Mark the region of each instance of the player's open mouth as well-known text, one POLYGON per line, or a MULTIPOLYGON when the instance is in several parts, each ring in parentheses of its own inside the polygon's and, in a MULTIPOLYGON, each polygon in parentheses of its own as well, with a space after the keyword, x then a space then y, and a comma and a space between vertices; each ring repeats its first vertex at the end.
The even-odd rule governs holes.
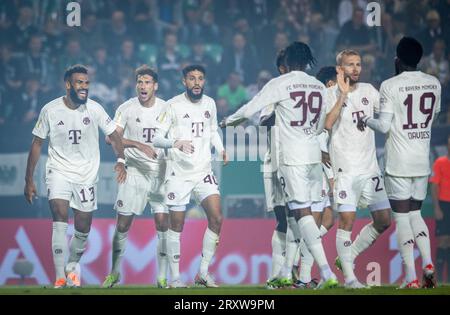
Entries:
POLYGON ((201 92, 201 88, 197 87, 194 87, 193 90, 194 93, 200 93, 201 92))
POLYGON ((87 91, 85 90, 81 91, 79 91, 78 94, 82 97, 86 97, 87 95, 87 91))
POLYGON ((146 92, 141 91, 140 94, 141 97, 147 97, 148 93, 146 92))

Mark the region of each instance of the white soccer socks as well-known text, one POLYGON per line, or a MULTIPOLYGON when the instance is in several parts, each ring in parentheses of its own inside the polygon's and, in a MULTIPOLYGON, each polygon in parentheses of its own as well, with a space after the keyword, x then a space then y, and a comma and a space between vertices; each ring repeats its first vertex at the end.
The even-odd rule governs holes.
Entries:
POLYGON ((274 230, 272 237, 272 264, 271 279, 278 277, 282 268, 284 264, 285 259, 286 243, 286 233, 284 233, 274 230))
POLYGON ((211 262, 216 251, 219 241, 219 235, 215 233, 208 228, 207 228, 204 234, 202 250, 202 256, 200 264, 200 276, 204 278, 205 277, 206 277, 208 273, 208 269, 211 262))
POLYGON ((319 229, 316 224, 312 215, 308 215, 301 218, 298 222, 302 237, 304 240, 308 248, 318 265, 320 269, 321 276, 324 280, 328 280, 330 278, 335 278, 335 276, 331 270, 328 263, 323 247, 321 240, 321 235, 319 229))
MULTIPOLYGON (((303 239, 302 239, 300 243, 300 260, 301 258, 300 271, 299 280, 304 283, 307 283, 311 281, 311 273, 312 267, 314 263, 314 259, 312 255, 308 249, 303 239)), ((328 231, 323 225, 321 225, 319 231, 320 231, 320 235, 323 237, 328 231)))
POLYGON ((353 271, 352 247, 351 235, 351 231, 346 231, 342 229, 338 229, 336 236, 336 246, 337 252, 341 262, 342 270, 346 282, 347 284, 357 279, 353 271))
POLYGON ((179 280, 180 276, 179 270, 180 252, 180 241, 181 233, 173 231, 170 228, 167 232, 167 253, 170 271, 171 273, 171 282, 179 280))
POLYGON ((396 222, 396 230, 398 246, 399 250, 405 266, 406 280, 408 283, 417 279, 415 268, 414 257, 414 235, 411 226, 410 222, 409 213, 399 213, 393 212, 393 215, 396 222))
POLYGON ((52 227, 52 250, 54 266, 55 267, 56 279, 66 278, 65 273, 65 258, 67 254, 68 250, 68 246, 66 236, 68 224, 64 222, 53 222, 52 227))
MULTIPOLYGON (((286 246, 284 263, 282 267, 281 273, 281 277, 283 278, 292 279, 292 268, 298 247, 298 243, 299 239, 295 237, 295 233, 290 224, 289 225, 287 230, 286 239, 286 246)), ((295 218, 289 218, 288 221, 291 219, 295 221, 295 218)))
POLYGON ((157 231, 158 240, 157 247, 157 256, 158 270, 158 274, 157 278, 160 279, 166 279, 167 277, 168 262, 167 249, 167 231, 157 231))
POLYGON ((432 264, 430 244, 429 231, 427 226, 421 215, 421 210, 409 211, 409 220, 412 230, 414 234, 414 238, 421 255, 422 259, 422 266, 423 268, 429 264, 432 264))
POLYGON ((121 265, 121 261, 124 254, 126 245, 128 232, 126 232, 122 233, 117 231, 117 229, 116 229, 113 237, 112 246, 112 273, 118 274, 120 273, 121 265))
POLYGON ((68 263, 74 262, 78 263, 80 260, 84 252, 85 251, 89 233, 83 233, 76 230, 74 230, 74 233, 71 240, 70 247, 70 254, 69 258, 68 263))
POLYGON ((373 223, 370 223, 363 227, 353 243, 351 247, 352 257, 352 262, 354 261, 357 256, 373 244, 380 234, 377 232, 373 225, 373 223))

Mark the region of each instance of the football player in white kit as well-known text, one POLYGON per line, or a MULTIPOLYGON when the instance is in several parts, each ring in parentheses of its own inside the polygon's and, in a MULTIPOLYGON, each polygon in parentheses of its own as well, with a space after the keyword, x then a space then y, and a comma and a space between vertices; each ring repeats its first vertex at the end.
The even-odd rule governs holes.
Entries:
POLYGON ((162 189, 165 173, 165 158, 163 150, 153 148, 153 140, 157 123, 156 119, 165 108, 165 101, 155 96, 158 89, 158 74, 145 65, 136 69, 136 88, 137 96, 128 100, 118 107, 114 119, 117 126, 116 131, 123 137, 122 141, 124 145, 127 171, 127 178, 125 183, 119 186, 114 208, 117 212, 117 222, 112 244, 112 265, 111 272, 104 281, 103 287, 112 287, 120 281, 120 275, 121 259, 125 251, 127 236, 135 215, 141 215, 148 202, 154 215, 158 239, 157 250, 157 261, 158 265, 157 286, 161 288, 167 288, 166 276, 168 263, 166 249, 166 237, 168 226, 168 209, 164 202, 162 189))
MULTIPOLYGON (((312 214, 319 228, 322 238, 334 224, 334 214, 331 201, 334 177, 328 152, 328 133, 320 133, 319 138, 322 154, 322 178, 323 183, 320 202, 313 203, 311 207, 312 214)), ((303 238, 300 242, 298 251, 293 268, 294 280, 294 287, 301 289, 309 289, 314 288, 318 284, 317 280, 311 278, 311 271, 315 260, 307 248, 303 238), (297 265, 300 260, 300 267, 297 265)), ((317 79, 325 85, 327 89, 336 84, 336 67, 332 66, 328 66, 320 69, 316 76, 317 79)))
POLYGON ((334 198, 339 216, 339 224, 336 237, 336 244, 338 256, 336 263, 337 267, 343 270, 345 281, 345 287, 357 289, 366 287, 357 280, 353 270, 353 261, 359 254, 370 246, 390 225, 390 205, 384 187, 382 175, 376 158, 375 135, 373 131, 369 129, 362 131, 357 129, 358 117, 372 114, 379 109, 379 93, 371 84, 358 82, 361 71, 361 59, 358 52, 351 50, 345 50, 337 55, 337 80, 338 84, 327 91, 327 116, 325 126, 331 132, 330 155, 335 178, 334 189, 334 198), (363 228, 352 244, 351 236, 353 224, 356 218, 356 207, 369 207, 373 221, 363 228))
POLYGON ((113 148, 118 157, 115 169, 117 173, 117 183, 122 184, 126 178, 124 151, 120 135, 116 131, 115 124, 99 104, 88 98, 89 80, 87 68, 81 65, 74 65, 67 69, 64 76, 66 95, 50 102, 43 107, 33 131, 34 136, 27 163, 24 194, 28 202, 32 203, 37 191, 33 179, 34 170, 39 158, 42 145, 45 139, 49 136, 48 156, 46 167, 46 179, 48 198, 53 220, 52 245, 52 252, 56 275, 55 288, 80 287, 80 271, 78 263, 85 249, 92 220, 92 212, 97 209, 97 184, 100 159, 98 127, 102 130, 104 134, 110 137, 113 148), (68 207, 73 208, 74 218, 74 233, 68 250, 66 236, 68 224, 68 207), (70 253, 67 265, 64 269, 65 259, 68 251, 70 253))
POLYGON ((366 125, 373 129, 387 134, 385 149, 385 186, 393 211, 396 227, 398 245, 405 267, 405 281, 401 286, 408 288, 420 288, 416 274, 414 258, 414 243, 416 243, 422 257, 423 279, 422 287, 431 288, 436 287, 435 271, 431 256, 429 230, 421 215, 420 209, 427 192, 428 177, 431 172, 429 157, 431 132, 432 123, 436 120, 440 111, 441 93, 441 85, 437 78, 417 70, 417 66, 423 54, 422 46, 418 41, 412 38, 405 37, 401 39, 397 47, 397 57, 395 61, 396 76, 383 82, 380 89, 381 97, 379 119, 373 119, 370 114, 360 119, 360 125, 363 129, 366 125))
POLYGON ((223 219, 220 203, 220 195, 216 178, 211 170, 211 145, 220 155, 226 165, 227 157, 218 131, 215 100, 203 94, 206 70, 200 65, 189 65, 183 69, 183 82, 187 91, 167 101, 166 111, 162 113, 158 119, 159 125, 154 141, 155 147, 166 148, 179 148, 168 150, 169 157, 166 174, 165 191, 165 202, 169 207, 170 225, 167 234, 167 251, 171 276, 170 288, 187 287, 180 279, 179 272, 180 248, 180 237, 184 226, 186 205, 190 202, 191 194, 205 210, 208 221, 208 226, 204 234, 200 270, 195 279, 195 283, 207 287, 218 287, 208 270, 209 266, 216 251, 223 219))
MULTIPOLYGON (((287 220, 298 243, 302 237, 319 266, 322 280, 318 287, 325 288, 334 287, 338 285, 336 277, 330 268, 322 246, 320 232, 311 213, 311 204, 321 200, 322 182, 321 152, 317 135, 323 131, 324 115, 321 115, 323 101, 325 97, 325 86, 318 80, 304 72, 307 66, 313 65, 315 61, 309 48, 306 44, 299 42, 294 42, 286 48, 286 63, 287 73, 271 80, 251 101, 242 107, 234 114, 225 119, 224 124, 229 125, 235 125, 250 117, 267 106, 275 103, 275 125, 271 130, 272 138, 279 139, 279 152, 275 152, 278 156, 278 177, 285 193, 288 208, 295 215, 287 220)), ((288 278, 280 285, 291 286, 292 280, 288 278)))

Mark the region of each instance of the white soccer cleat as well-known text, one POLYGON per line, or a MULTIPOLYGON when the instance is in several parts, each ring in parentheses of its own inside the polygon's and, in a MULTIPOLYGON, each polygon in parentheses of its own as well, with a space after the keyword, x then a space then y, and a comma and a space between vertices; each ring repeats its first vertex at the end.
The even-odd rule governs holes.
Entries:
POLYGON ((365 285, 361 283, 357 280, 356 279, 348 283, 346 283, 344 284, 344 288, 349 289, 370 289, 370 286, 365 285))
POLYGON ((67 264, 66 269, 67 281, 66 286, 68 287, 77 288, 81 287, 81 271, 80 264, 75 262, 74 262, 67 264))
POLYGON ((200 274, 198 274, 195 279, 195 284, 204 286, 208 288, 216 288, 220 287, 216 284, 214 279, 208 274, 205 275, 207 276, 200 276, 200 274))
POLYGON ((185 283, 181 282, 182 281, 178 279, 173 281, 172 281, 168 287, 169 288, 173 289, 178 288, 188 288, 188 287, 185 283))

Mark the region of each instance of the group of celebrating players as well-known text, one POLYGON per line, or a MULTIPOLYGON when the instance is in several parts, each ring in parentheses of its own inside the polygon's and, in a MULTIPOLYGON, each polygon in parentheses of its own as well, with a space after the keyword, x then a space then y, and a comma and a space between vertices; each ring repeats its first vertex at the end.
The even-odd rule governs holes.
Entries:
MULTIPOLYGON (((276 63, 281 76, 269 81, 254 98, 220 123, 221 127, 234 126, 260 112, 260 125, 270 127, 269 140, 270 146, 264 162, 264 183, 268 210, 274 211, 277 222, 272 238, 272 271, 266 287, 333 288, 339 284, 327 260, 321 239, 333 224, 333 208, 339 215, 336 243, 338 257, 335 262, 344 275, 346 288, 367 288, 355 277, 354 259, 366 249, 390 226, 391 210, 395 221, 399 248, 405 267, 406 277, 402 287, 419 289, 414 260, 414 243, 419 248, 423 263, 423 288, 436 286, 430 247, 429 232, 420 212, 421 204, 425 197, 430 170, 429 153, 431 126, 440 110, 440 85, 438 79, 416 70, 422 55, 422 46, 414 39, 405 37, 398 44, 395 64, 397 75, 382 83, 380 93, 370 84, 358 82, 361 69, 361 58, 357 51, 345 50, 338 54, 336 66, 321 69, 315 79, 304 71, 316 63, 310 49, 305 43, 294 42, 278 54, 276 63), (350 236, 358 207, 368 207, 374 220, 362 229, 353 242, 350 236), (374 130, 387 134, 385 152, 386 167, 384 176, 377 163, 374 130), (320 283, 310 278, 314 260, 320 269, 320 283), (300 259, 301 266, 299 275, 297 266, 300 259)), ((117 212, 117 223, 112 242, 112 267, 102 286, 112 287, 120 282, 121 259, 124 254, 129 230, 135 215, 142 214, 148 202, 154 215, 158 239, 157 252, 158 271, 157 286, 161 288, 183 288, 188 286, 179 278, 180 239, 185 219, 186 206, 192 197, 205 209, 208 223, 203 240, 200 267, 194 283, 208 287, 218 287, 208 270, 217 248, 223 219, 218 184, 211 168, 212 146, 226 165, 227 157, 218 129, 216 106, 213 99, 203 94, 206 72, 202 65, 190 65, 183 69, 183 81, 186 91, 166 102, 157 97, 158 74, 147 66, 136 69, 136 96, 119 106, 112 120, 98 103, 88 98, 89 80, 87 69, 81 65, 73 65, 64 74, 66 94, 43 106, 33 132, 34 136, 27 163, 24 194, 30 204, 37 193, 33 177, 44 140, 49 137, 48 157, 45 177, 50 208, 53 220, 52 251, 56 275, 55 288, 80 286, 80 260, 85 250, 92 220, 92 213, 97 207, 97 182, 100 159, 98 127, 102 130, 117 156, 116 172, 119 185, 114 208, 117 212), (69 206, 74 210, 74 233, 69 246, 66 239, 69 206)))

